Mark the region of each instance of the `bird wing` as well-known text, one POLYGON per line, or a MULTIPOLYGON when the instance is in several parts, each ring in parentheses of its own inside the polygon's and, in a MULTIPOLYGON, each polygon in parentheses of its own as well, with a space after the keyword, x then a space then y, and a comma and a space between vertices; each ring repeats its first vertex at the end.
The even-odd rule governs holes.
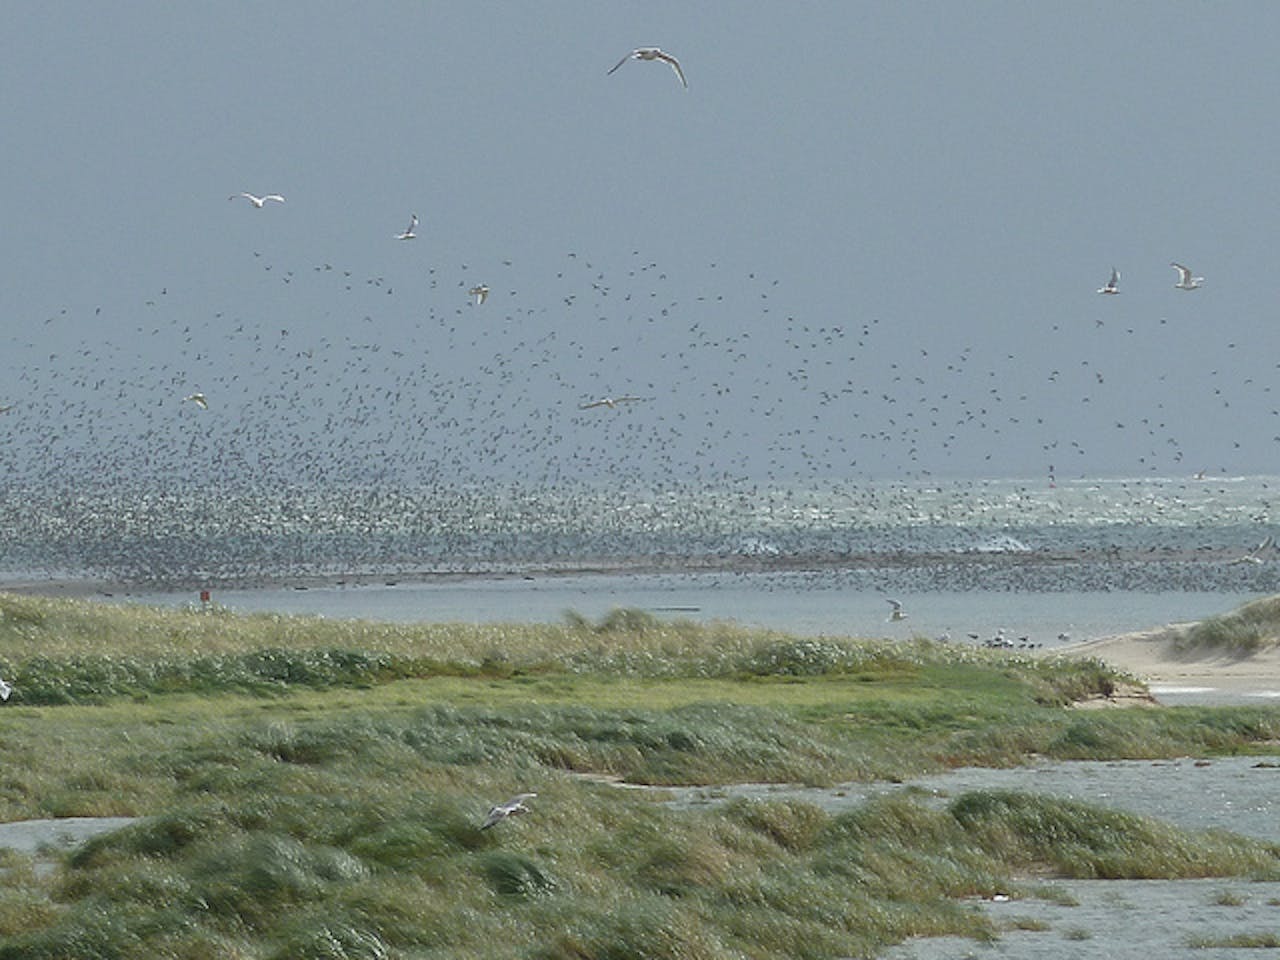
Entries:
POLYGON ((658 52, 655 56, 659 59, 670 64, 684 87, 688 87, 687 81, 680 65, 676 58, 663 52, 658 52))
POLYGON ((270 200, 276 201, 281 203, 285 203, 285 199, 282 195, 276 194, 271 194, 273 195, 268 195, 262 198, 263 201, 270 200))
POLYGON ((1191 271, 1187 268, 1175 262, 1171 262, 1171 266, 1175 268, 1180 273, 1180 282, 1186 282, 1190 280, 1191 276, 1191 271))
POLYGON ((588 409, 606 405, 610 402, 606 400, 597 400, 586 403, 580 405, 579 409, 588 409))
POLYGON ((1118 285, 1120 277, 1117 269, 1113 267, 1111 278, 1109 285, 1114 287, 1118 285))
POLYGON ((612 68, 608 71, 606 75, 610 75, 618 69, 629 60, 636 56, 636 52, 634 51, 628 54, 623 58, 612 68))

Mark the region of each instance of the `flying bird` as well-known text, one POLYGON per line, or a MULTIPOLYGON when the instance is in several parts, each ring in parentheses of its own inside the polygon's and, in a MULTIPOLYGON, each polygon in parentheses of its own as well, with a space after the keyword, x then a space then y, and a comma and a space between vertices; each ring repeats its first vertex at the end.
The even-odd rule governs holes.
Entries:
POLYGON ((469 295, 475 297, 477 306, 484 303, 489 293, 489 288, 484 283, 471 288, 468 292, 469 295))
POLYGON ((902 603, 896 600, 886 598, 891 607, 891 612, 887 622, 897 622, 907 619, 907 614, 904 612, 902 603))
POLYGON ((687 81, 680 65, 676 58, 657 48, 637 48, 621 60, 612 68, 608 71, 607 75, 611 74, 621 67, 626 62, 633 59, 650 61, 659 60, 669 64, 674 71, 684 87, 688 87, 687 81))
POLYGON ((1171 262, 1171 266, 1175 268, 1179 273, 1179 281, 1175 285, 1176 288, 1184 290, 1193 290, 1199 288, 1203 282, 1204 277, 1194 277, 1190 269, 1175 262, 1171 262))
POLYGON ((504 803, 494 806, 490 809, 484 822, 481 826, 481 830, 487 829, 510 816, 530 812, 529 808, 525 806, 524 801, 536 797, 537 793, 521 793, 504 803))
POLYGON ((184 402, 188 401, 193 402, 203 409, 208 409, 207 399, 202 393, 197 392, 183 398, 184 402))
POLYGON ((1119 280, 1119 272, 1113 267, 1110 279, 1105 286, 1097 290, 1097 294, 1117 294, 1120 292, 1118 288, 1119 280))
POLYGON ((579 409, 589 409, 599 407, 607 407, 615 410, 618 404, 626 403, 641 402, 647 398, 628 395, 619 397, 605 397, 598 400, 588 402, 580 405, 579 409))
POLYGON ((396 240, 410 240, 416 237, 415 229, 419 222, 419 220, 416 214, 411 214, 411 219, 408 228, 402 233, 395 236, 396 240))
POLYGON ((255 207, 261 209, 267 201, 273 201, 281 203, 285 203, 285 198, 277 193, 259 197, 247 192, 242 193, 230 195, 228 199, 233 200, 242 197, 246 199, 255 207))

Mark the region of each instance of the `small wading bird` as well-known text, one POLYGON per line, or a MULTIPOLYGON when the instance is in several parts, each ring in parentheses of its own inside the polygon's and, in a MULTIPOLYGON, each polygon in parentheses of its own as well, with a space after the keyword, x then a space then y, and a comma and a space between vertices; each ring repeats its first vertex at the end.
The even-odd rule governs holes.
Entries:
POLYGON ((273 201, 281 203, 285 203, 285 198, 277 194, 273 194, 259 197, 247 192, 232 195, 227 199, 232 200, 242 197, 246 199, 255 207, 261 209, 267 201, 273 201))
POLYGON ((416 237, 415 229, 419 222, 419 220, 416 214, 411 214, 411 219, 408 228, 402 233, 395 236, 396 240, 410 240, 416 237))
POLYGON ((1114 295, 1120 292, 1118 288, 1119 280, 1119 275, 1117 270, 1113 267, 1110 279, 1105 286, 1097 290, 1097 294, 1105 294, 1114 295))
POLYGON ((898 622, 906 619, 907 615, 902 608, 902 603, 893 599, 886 598, 892 609, 888 621, 891 622, 898 622))
POLYGON ((672 56, 657 48, 637 48, 621 60, 607 72, 608 76, 620 68, 626 62, 633 59, 650 61, 659 60, 669 64, 676 74, 683 86, 687 89, 688 85, 679 62, 672 56))
POLYGON ((468 291, 469 295, 476 298, 476 306, 480 305, 484 303, 489 293, 489 288, 485 285, 481 284, 473 287, 468 291))
POLYGON ((581 404, 579 408, 584 410, 599 407, 607 407, 615 410, 618 404, 630 403, 644 401, 643 397, 626 395, 619 397, 607 397, 581 404))
POLYGON ((194 403, 203 409, 208 409, 207 398, 201 393, 197 392, 183 398, 184 402, 189 401, 194 403))
POLYGON ((493 806, 489 811, 485 820, 480 829, 487 829, 510 816, 523 814, 529 812, 529 808, 524 805, 524 801, 537 797, 537 793, 520 793, 505 803, 493 806))
POLYGON ((1179 289, 1186 290, 1193 290, 1199 288, 1204 281, 1204 277, 1194 277, 1190 269, 1175 262, 1171 262, 1171 266, 1179 272, 1179 280, 1174 286, 1179 289))

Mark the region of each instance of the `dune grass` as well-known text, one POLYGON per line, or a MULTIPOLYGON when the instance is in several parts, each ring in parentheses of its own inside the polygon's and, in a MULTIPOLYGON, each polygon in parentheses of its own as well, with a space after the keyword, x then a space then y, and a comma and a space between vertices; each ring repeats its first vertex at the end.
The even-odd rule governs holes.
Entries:
POLYGON ((1280 737, 1280 716, 1265 709, 1071 711, 1062 706, 1126 681, 1097 662, 1042 660, 928 644, 806 640, 730 627, 661 622, 637 611, 552 626, 411 626, 110 606, 0 595, 0 674, 16 684, 0 715, 7 776, 0 783, 0 818, 127 814, 145 819, 59 858, 52 873, 17 853, 0 856, 0 958, 481 958, 866 957, 907 936, 952 934, 991 939, 999 933, 965 898, 1020 890, 1019 876, 1277 876, 1280 848, 1224 835, 1191 833, 1094 807, 1014 794, 964 794, 944 809, 908 793, 871 800, 834 815, 802 802, 733 802, 717 807, 678 810, 654 795, 576 776, 600 773, 651 784, 710 784, 752 780, 827 783, 902 776, 964 763, 1016 764, 1033 755, 1101 758, 1263 750, 1280 737), (477 828, 489 804, 533 790, 532 812, 482 832, 477 828))
POLYGON ((1272 596, 1250 602, 1227 614, 1211 617, 1177 631, 1173 637, 1173 647, 1177 652, 1187 655, 1215 655, 1245 657, 1280 644, 1280 596, 1272 596))

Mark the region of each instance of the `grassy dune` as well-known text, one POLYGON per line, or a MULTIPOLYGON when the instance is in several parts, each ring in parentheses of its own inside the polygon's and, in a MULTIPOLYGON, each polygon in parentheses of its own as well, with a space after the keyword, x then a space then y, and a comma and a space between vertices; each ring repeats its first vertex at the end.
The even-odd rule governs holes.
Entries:
POLYGON ((702 810, 673 809, 653 796, 573 775, 588 772, 655 784, 891 779, 960 764, 1015 764, 1029 757, 1151 757, 1260 749, 1280 738, 1280 714, 1265 709, 1070 711, 1070 701, 1108 691, 1125 680, 1097 662, 1039 660, 936 645, 800 639, 737 628, 665 622, 624 610, 595 623, 571 616, 563 626, 411 626, 114 606, 0 595, 0 674, 16 686, 0 717, 7 776, 0 785, 0 819, 78 815, 142 815, 137 825, 90 842, 48 872, 18 853, 0 854, 0 958, 548 958, 866 957, 909 935, 956 933, 986 939, 997 933, 964 898, 1025 890, 1019 878, 1053 876, 1280 876, 1280 848, 1227 835, 1190 833, 1132 815, 1020 794, 969 793, 944 808, 906 793, 860 804, 836 816, 801 802, 737 802, 702 810), (531 814, 479 831, 487 806, 520 791, 538 792, 531 814))
POLYGON ((1173 637, 1173 648, 1179 653, 1200 655, 1211 654, 1245 657, 1280 645, 1280 596, 1271 596, 1250 602, 1229 613, 1209 618, 1176 631, 1173 637))

